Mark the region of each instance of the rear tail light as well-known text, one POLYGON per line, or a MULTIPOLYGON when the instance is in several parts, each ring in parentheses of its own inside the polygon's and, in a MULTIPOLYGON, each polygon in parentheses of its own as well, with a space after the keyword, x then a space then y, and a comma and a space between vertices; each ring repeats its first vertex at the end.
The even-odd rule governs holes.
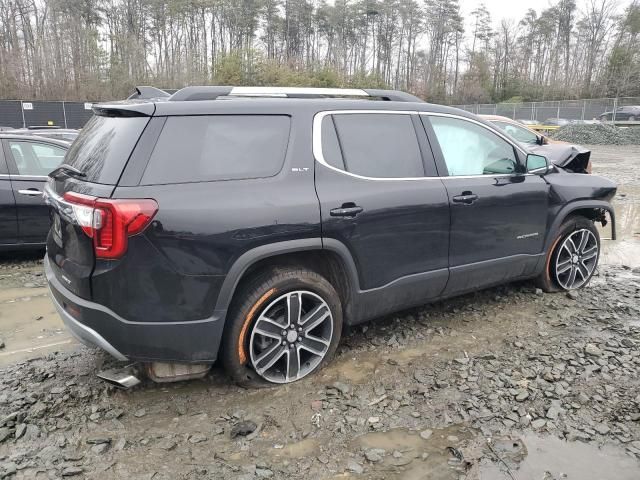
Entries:
POLYGON ((98 258, 112 259, 121 257, 127 250, 128 238, 143 232, 158 211, 158 203, 152 199, 105 199, 72 192, 64 193, 64 199, 72 206, 76 222, 87 236, 93 239, 95 253, 98 258))

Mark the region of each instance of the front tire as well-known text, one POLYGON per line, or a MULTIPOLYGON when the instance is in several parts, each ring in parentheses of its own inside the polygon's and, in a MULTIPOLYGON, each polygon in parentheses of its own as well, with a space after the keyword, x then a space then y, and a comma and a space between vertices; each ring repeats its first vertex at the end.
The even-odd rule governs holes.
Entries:
POLYGON ((538 279, 537 284, 546 292, 566 291, 581 288, 587 285, 595 272, 598 263, 600 252, 600 240, 599 233, 593 222, 582 216, 572 216, 565 220, 561 226, 546 260, 545 270, 538 279))
POLYGON ((285 267, 271 269, 259 275, 238 292, 231 306, 222 346, 222 361, 227 372, 236 383, 246 387, 262 387, 293 382, 321 369, 334 355, 341 337, 342 325, 342 308, 339 296, 331 284, 318 273, 302 268, 285 267))

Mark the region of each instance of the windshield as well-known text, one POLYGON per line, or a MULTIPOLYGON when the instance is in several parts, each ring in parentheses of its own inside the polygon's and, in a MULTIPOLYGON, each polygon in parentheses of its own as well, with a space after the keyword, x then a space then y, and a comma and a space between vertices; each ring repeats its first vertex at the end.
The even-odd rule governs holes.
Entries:
POLYGON ((496 121, 492 123, 517 141, 521 143, 533 144, 537 144, 538 140, 538 136, 533 132, 523 127, 518 126, 511 123, 496 121))

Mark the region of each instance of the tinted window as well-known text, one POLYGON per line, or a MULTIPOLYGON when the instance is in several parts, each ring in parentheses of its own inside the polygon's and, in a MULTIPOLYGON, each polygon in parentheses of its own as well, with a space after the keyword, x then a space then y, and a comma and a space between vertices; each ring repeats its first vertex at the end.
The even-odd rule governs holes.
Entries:
POLYGON ((148 121, 148 117, 108 117, 94 115, 89 121, 71 146, 64 162, 86 173, 82 179, 91 182, 109 184, 116 184, 136 143, 148 121))
POLYGON ((26 141, 19 141, 9 140, 9 147, 17 168, 20 175, 46 176, 53 170, 61 164, 66 152, 64 148, 48 144, 26 141))
POLYGON ((396 114, 341 114, 333 116, 343 156, 345 170, 355 174, 371 177, 385 178, 424 177, 424 169, 413 123, 410 115, 396 114))
POLYGON ((523 127, 518 126, 510 123, 504 122, 494 121, 493 124, 499 128, 504 132, 519 142, 531 144, 537 144, 538 138, 537 134, 523 127))
POLYGON ((342 170, 345 169, 339 143, 335 129, 333 118, 330 114, 324 118, 322 124, 322 153, 325 160, 328 164, 342 170))
POLYGON ((204 116, 168 117, 142 179, 142 184, 178 183, 221 180, 258 178, 274 176, 280 171, 284 162, 289 135, 290 125, 290 117, 279 115, 216 115, 204 116))
POLYGON ((434 130, 447 166, 448 172, 450 176, 514 173, 517 162, 513 147, 507 142, 486 128, 465 120, 444 117, 430 116, 429 118, 434 130))

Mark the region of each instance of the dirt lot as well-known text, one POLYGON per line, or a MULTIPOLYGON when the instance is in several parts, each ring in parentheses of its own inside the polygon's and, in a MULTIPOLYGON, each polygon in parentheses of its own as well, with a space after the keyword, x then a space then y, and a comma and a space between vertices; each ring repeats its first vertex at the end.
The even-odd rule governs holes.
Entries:
POLYGON ((160 386, 147 382, 129 391, 116 390, 95 378, 95 373, 113 362, 103 354, 78 346, 65 332, 46 295, 39 256, 0 259, 0 389, 0 478, 193 479, 329 479, 333 478, 543 480, 640 479, 640 147, 594 147, 594 172, 609 176, 621 184, 616 203, 620 241, 607 241, 598 274, 586 289, 571 295, 546 295, 527 282, 494 289, 387 317, 346 332, 336 360, 320 373, 295 384, 269 390, 247 391, 231 385, 218 368, 203 380, 160 386))

